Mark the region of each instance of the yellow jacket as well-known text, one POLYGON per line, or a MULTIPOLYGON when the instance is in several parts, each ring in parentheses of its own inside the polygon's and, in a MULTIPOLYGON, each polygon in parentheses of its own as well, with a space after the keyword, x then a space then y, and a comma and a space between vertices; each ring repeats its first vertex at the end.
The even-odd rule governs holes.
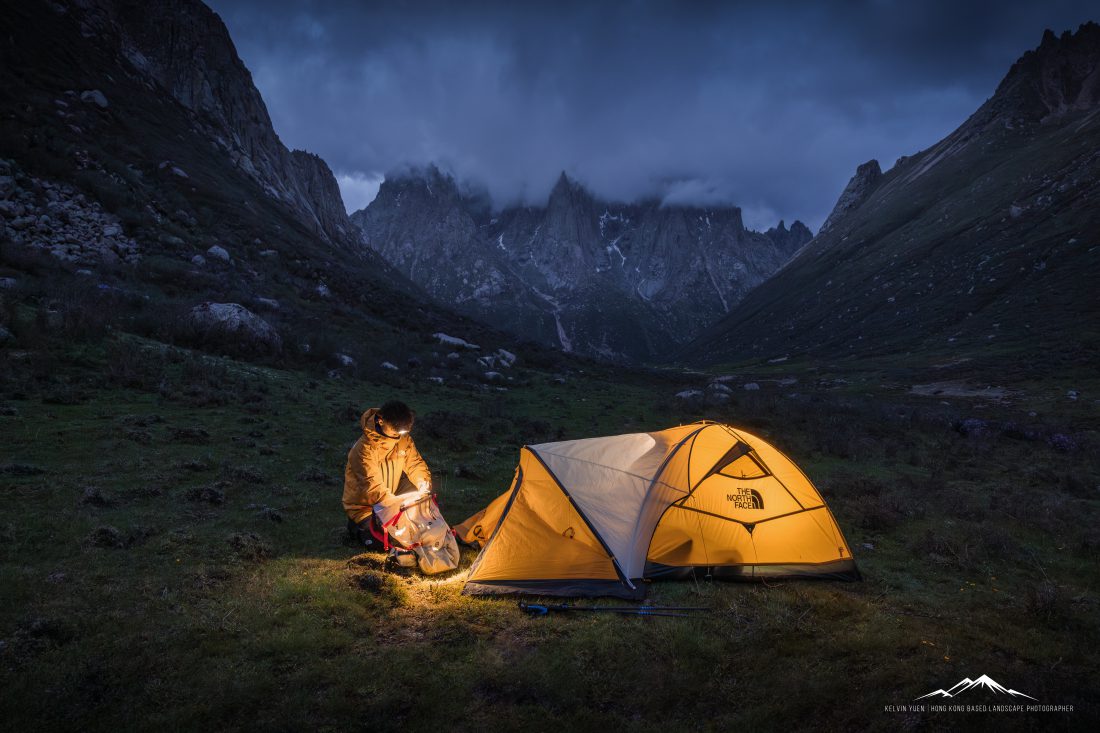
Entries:
POLYGON ((374 504, 386 504, 396 500, 395 494, 403 472, 415 487, 424 481, 431 483, 431 474, 410 436, 406 435, 396 438, 389 438, 377 432, 375 419, 379 408, 371 408, 361 416, 362 435, 350 449, 345 470, 345 481, 342 501, 345 511, 351 520, 357 523, 370 517, 374 504))

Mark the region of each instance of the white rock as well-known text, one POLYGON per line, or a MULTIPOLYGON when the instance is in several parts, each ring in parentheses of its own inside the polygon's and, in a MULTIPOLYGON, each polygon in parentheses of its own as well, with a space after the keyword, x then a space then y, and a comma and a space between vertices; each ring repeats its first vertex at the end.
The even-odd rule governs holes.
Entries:
POLYGON ((315 290, 320 296, 326 298, 331 296, 331 291, 327 285, 323 282, 321 282, 316 286, 315 290))
POLYGON ((196 266, 200 267, 206 265, 206 259, 202 254, 197 254, 192 257, 190 261, 196 266))
POLYGON ((389 361, 381 362, 381 368, 394 371, 399 371, 398 367, 389 361))
POLYGON ((746 383, 742 388, 748 391, 755 391, 760 389, 759 383, 752 382, 750 383, 746 383))
POLYGON ((275 329, 267 322, 240 304, 232 303, 216 303, 207 301, 193 308, 189 317, 191 324, 203 330, 221 332, 249 337, 259 343, 277 349, 281 348, 281 338, 275 329))
POLYGON ((677 398, 686 400, 703 396, 703 392, 699 390, 685 390, 675 394, 677 398))
POLYGON ((91 276, 95 273, 88 269, 83 268, 75 270, 75 274, 83 276, 91 276))
POLYGON ((207 256, 221 260, 228 263, 232 260, 227 250, 220 246, 214 245, 207 250, 207 256))
POLYGON ((117 224, 109 224, 103 227, 103 236, 108 237, 114 237, 120 235, 122 232, 121 226, 117 224))
POLYGON ((497 350, 494 354, 498 360, 500 360, 503 366, 509 367, 513 366, 517 358, 515 354, 502 348, 497 350))
POLYGON ((260 252, 259 251, 259 255, 265 257, 272 257, 277 256, 278 252, 275 250, 267 249, 260 252))
POLYGON ((442 377, 438 377, 436 376, 434 377, 430 377, 429 376, 428 381, 437 384, 442 385, 444 381, 442 377))
POLYGON ((451 346, 455 346, 473 350, 480 349, 480 346, 477 345, 460 338, 451 336, 441 332, 433 333, 433 337, 441 343, 451 346))
POLYGON ((275 299, 263 297, 257 297, 256 301, 264 306, 277 311, 280 307, 280 303, 275 299))
POLYGON ((1071 400, 1077 400, 1079 396, 1079 392, 1076 390, 1069 390, 1067 393, 1067 397, 1071 400))
MULTIPOLYGON (((340 353, 342 354, 336 354, 336 357, 342 366, 349 367, 347 366, 352 366, 356 363, 354 359, 348 355, 340 353)), ((384 364, 389 364, 389 362, 385 362, 384 364)))
POLYGON ((0 280, 0 289, 9 289, 14 288, 17 284, 17 279, 10 277, 2 277, 0 280))
POLYGON ((89 90, 81 93, 80 98, 83 102, 90 102, 101 108, 107 108, 109 105, 108 101, 104 94, 99 90, 89 90))
POLYGON ((709 390, 719 393, 723 393, 728 394, 732 391, 726 384, 719 382, 713 382, 708 385, 709 390))
POLYGON ((498 380, 503 378, 503 376, 500 372, 492 371, 486 371, 483 376, 488 381, 493 381, 498 380))
POLYGON ((181 178, 188 179, 189 175, 182 169, 173 165, 171 168, 171 173, 181 178))
POLYGON ((448 361, 457 362, 461 357, 459 353, 455 352, 449 352, 446 357, 448 361))

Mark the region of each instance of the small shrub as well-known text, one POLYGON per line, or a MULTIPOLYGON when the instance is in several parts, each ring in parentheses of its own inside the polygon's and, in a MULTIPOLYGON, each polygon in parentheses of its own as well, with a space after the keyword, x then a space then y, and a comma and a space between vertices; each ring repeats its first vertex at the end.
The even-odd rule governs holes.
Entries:
POLYGON ((249 532, 241 532, 230 535, 227 539, 228 544, 233 552, 239 559, 252 562, 263 562, 273 557, 275 553, 271 544, 257 534, 249 532))

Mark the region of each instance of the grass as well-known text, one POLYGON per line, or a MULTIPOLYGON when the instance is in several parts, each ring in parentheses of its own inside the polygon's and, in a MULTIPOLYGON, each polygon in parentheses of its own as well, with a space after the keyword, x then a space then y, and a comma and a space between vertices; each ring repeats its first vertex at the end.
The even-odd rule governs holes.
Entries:
MULTIPOLYGON (((333 730, 360 725, 378 729, 650 730, 672 726, 718 731, 741 725, 842 730, 956 723, 957 715, 884 713, 888 706, 984 673, 1045 703, 1075 704, 1072 715, 967 716, 967 726, 1025 728, 1044 723, 1077 726, 1096 718, 1097 568, 1098 469, 1095 426, 1068 419, 1080 448, 1071 453, 997 433, 968 439, 952 423, 975 408, 866 386, 851 390, 772 388, 738 395, 727 406, 687 406, 666 398, 689 376, 646 377, 588 368, 559 385, 529 367, 517 377, 530 386, 501 394, 410 383, 399 392, 420 411, 417 442, 438 476, 446 517, 457 523, 507 487, 521 443, 662 427, 707 415, 763 433, 798 461, 824 492, 865 574, 862 584, 796 582, 772 584, 652 583, 651 603, 705 605, 711 611, 695 620, 607 616, 528 618, 510 600, 461 597, 462 579, 475 554, 464 548, 461 569, 441 579, 398 575, 344 540, 338 482, 360 409, 394 394, 392 386, 345 378, 319 380, 307 371, 257 366, 115 337, 77 347, 54 343, 50 372, 81 396, 70 403, 50 401, 57 385, 38 381, 29 358, 6 352, 0 430, 5 449, 0 474, 0 660, 0 713, 13 729, 186 729, 333 730), (118 366, 121 348, 162 354, 118 366)), ((978 412, 987 419, 1018 420, 1025 405, 989 405, 978 412)))

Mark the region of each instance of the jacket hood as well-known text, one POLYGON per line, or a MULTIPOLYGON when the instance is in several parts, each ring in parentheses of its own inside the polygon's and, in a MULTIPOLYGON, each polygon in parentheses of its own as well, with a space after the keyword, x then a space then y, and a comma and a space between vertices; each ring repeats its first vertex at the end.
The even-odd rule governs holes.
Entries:
POLYGON ((395 444, 400 441, 400 438, 394 438, 386 436, 377 431, 375 419, 381 408, 370 408, 361 415, 360 423, 364 437, 372 443, 391 447, 395 444))

